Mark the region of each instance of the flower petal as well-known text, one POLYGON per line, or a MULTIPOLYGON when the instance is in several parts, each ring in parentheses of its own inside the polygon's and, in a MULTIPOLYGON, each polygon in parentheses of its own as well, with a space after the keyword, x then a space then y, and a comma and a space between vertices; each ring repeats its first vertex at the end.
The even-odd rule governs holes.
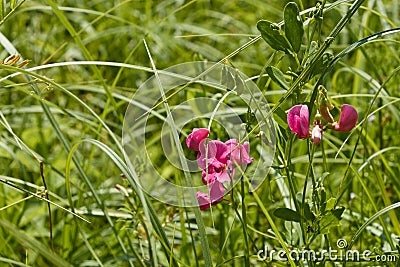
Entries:
POLYGON ((201 142, 199 146, 199 153, 197 159, 198 166, 204 170, 208 166, 213 166, 217 171, 225 166, 228 160, 229 154, 229 150, 227 145, 220 141, 216 140, 213 140, 208 142, 201 142))
POLYGON ((309 129, 309 115, 308 106, 306 105, 294 105, 289 111, 287 117, 288 124, 292 132, 296 134, 299 138, 306 138, 310 136, 309 129))
POLYGON ((300 127, 301 131, 299 135, 298 134, 299 138, 305 138, 309 137, 309 113, 308 106, 303 104, 300 110, 300 127))
POLYGON ((216 181, 210 185, 210 192, 211 204, 214 205, 222 200, 224 196, 224 189, 223 184, 218 181, 216 181))
POLYGON ((208 174, 206 170, 207 169, 203 169, 202 174, 202 180, 205 185, 214 182, 217 177, 219 173, 214 171, 216 170, 212 167, 214 166, 209 166, 207 170, 208 170, 208 174))
POLYGON ((213 141, 216 146, 216 159, 220 162, 224 164, 226 164, 227 163, 230 152, 228 146, 224 143, 220 141, 216 140, 213 141))
POLYGON ((299 116, 302 105, 294 105, 289 111, 287 117, 288 124, 290 128, 292 131, 293 132, 297 134, 300 130, 299 120, 299 116))
POLYGON ((209 134, 210 133, 208 129, 202 128, 194 128, 192 132, 192 133, 189 134, 186 140, 186 143, 189 149, 196 151, 199 151, 199 144, 205 139, 206 139, 209 134))
POLYGON ((196 193, 196 197, 197 199, 201 210, 209 209, 211 205, 215 205, 216 204, 222 200, 224 196, 224 188, 221 182, 216 181, 211 184, 210 183, 209 192, 211 193, 207 194, 202 192, 198 192, 196 193))
MULTIPOLYGON (((233 178, 235 174, 235 169, 233 168, 226 168, 221 172, 216 174, 215 176, 217 181, 221 182, 219 183, 230 182, 233 178)), ((228 162, 228 166, 230 165, 228 162)))
POLYGON ((236 164, 247 164, 251 163, 254 159, 254 158, 249 157, 249 142, 245 141, 243 145, 238 143, 239 142, 235 139, 231 139, 224 143, 227 145, 230 152, 230 160, 234 162, 232 162, 233 167, 236 164))
POLYGON ((208 209, 211 205, 211 201, 210 200, 209 195, 202 192, 197 192, 196 195, 196 197, 198 201, 201 211, 202 210, 208 209))
POLYGON ((334 124, 334 130, 340 131, 343 132, 347 132, 353 129, 357 123, 358 119, 358 114, 356 110, 353 106, 346 104, 344 104, 341 108, 340 118, 339 119, 338 123, 334 124))

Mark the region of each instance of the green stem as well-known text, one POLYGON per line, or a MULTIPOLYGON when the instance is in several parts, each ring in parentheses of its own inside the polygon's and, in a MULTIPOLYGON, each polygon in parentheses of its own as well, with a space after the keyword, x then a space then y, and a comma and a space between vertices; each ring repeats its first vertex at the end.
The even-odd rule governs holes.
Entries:
MULTIPOLYGON (((275 106, 271 108, 270 112, 271 114, 277 110, 280 106, 295 90, 309 75, 314 66, 320 57, 322 57, 324 52, 328 49, 336 37, 345 26, 349 22, 351 18, 365 0, 357 0, 349 9, 345 17, 342 18, 331 32, 313 58, 309 65, 303 70, 299 76, 294 82, 287 92, 284 94, 275 106)), ((313 95, 311 99, 315 99, 318 90, 314 90, 313 95)), ((310 114, 312 111, 312 104, 310 108, 310 114)), ((312 103, 313 101, 309 102, 312 103)))
MULTIPOLYGON (((183 151, 178 134, 177 127, 171 115, 171 111, 167 101, 166 100, 166 96, 159 76, 157 68, 156 68, 149 49, 145 40, 144 39, 144 44, 155 76, 166 111, 168 115, 168 123, 173 130, 173 138, 179 155, 184 155, 183 151)), ((193 209, 198 227, 200 238, 201 244, 203 251, 204 262, 205 266, 212 266, 212 262, 211 255, 204 223, 199 207, 193 209)), ((195 203, 196 200, 195 195, 194 187, 192 179, 187 171, 184 172, 185 179, 188 187, 191 192, 190 196, 192 196, 191 203, 195 203)), ((181 163, 184 170, 188 169, 185 157, 180 157, 181 163)))
MULTIPOLYGON (((271 227, 283 249, 285 251, 286 255, 290 255, 290 252, 287 246, 280 233, 280 232, 271 216, 268 211, 265 207, 263 202, 255 191, 252 194, 262 212, 267 219, 271 227)), ((288 257, 288 261, 290 265, 290 266, 295 267, 297 266, 291 257, 288 257)), ((249 180, 246 176, 243 176, 248 184, 250 186, 252 185, 251 184, 249 180)))
POLYGON ((249 257, 250 259, 249 250, 247 235, 247 228, 246 230, 247 225, 247 221, 246 217, 247 215, 246 211, 245 198, 246 193, 245 192, 244 185, 244 181, 245 180, 241 179, 241 186, 242 204, 242 218, 243 222, 242 225, 243 233, 245 244, 245 265, 246 267, 250 267, 250 264, 249 257))

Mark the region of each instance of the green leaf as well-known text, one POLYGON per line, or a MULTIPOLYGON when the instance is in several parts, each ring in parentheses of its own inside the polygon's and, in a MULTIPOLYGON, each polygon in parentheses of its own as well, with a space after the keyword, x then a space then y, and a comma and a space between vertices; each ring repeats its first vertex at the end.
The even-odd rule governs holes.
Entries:
POLYGON ((235 83, 236 81, 235 90, 237 93, 237 95, 241 95, 245 90, 245 83, 242 78, 239 74, 238 70, 236 70, 235 77, 235 83))
POLYGON ((283 36, 279 30, 279 27, 274 24, 273 23, 266 20, 260 20, 257 24, 257 28, 260 32, 262 37, 273 49, 282 51, 286 53, 290 52, 291 48, 290 44, 284 35, 283 36))
POLYGON ((278 84, 278 85, 286 90, 288 90, 290 87, 289 83, 285 80, 284 74, 277 68, 273 66, 268 66, 266 69, 267 74, 269 75, 272 80, 278 84))
POLYGON ((0 20, 3 20, 5 13, 5 9, 4 2, 1 0, 0 1, 0 20))
POLYGON ((300 16, 299 9, 296 3, 294 2, 289 2, 285 7, 284 11, 285 35, 287 39, 290 43, 293 50, 293 51, 297 53, 300 49, 304 32, 303 25, 303 23, 300 16))
POLYGON ((304 208, 304 217, 308 220, 313 221, 315 220, 315 216, 312 212, 308 203, 305 203, 304 208))
POLYGON ((345 209, 344 207, 340 207, 332 211, 333 215, 338 219, 340 220, 343 213, 345 209))
POLYGON ((300 222, 301 218, 301 217, 298 212, 288 208, 279 208, 275 210, 273 214, 277 217, 284 220, 289 221, 291 221, 300 222))
POLYGON ((10 8, 13 9, 16 7, 17 1, 18 0, 11 0, 10 3, 10 8))
POLYGON ((34 238, 32 235, 20 229, 15 225, 6 220, 0 219, 0 225, 3 230, 8 234, 9 238, 13 237, 12 241, 18 243, 19 243, 20 247, 26 249, 31 249, 34 253, 41 254, 52 266, 69 267, 73 265, 64 260, 61 256, 56 253, 52 252, 50 248, 43 244, 43 240, 34 238))
POLYGON ((315 55, 313 54, 317 53, 319 47, 317 42, 315 41, 311 41, 309 51, 309 55, 315 55))
POLYGON ((336 198, 330 198, 326 203, 326 210, 332 210, 334 207, 336 202, 336 198))
POLYGON ((312 77, 318 74, 322 73, 322 71, 326 69, 332 60, 333 58, 333 54, 326 52, 317 60, 310 73, 310 77, 312 77))
POLYGON ((255 114, 253 113, 250 107, 249 106, 245 115, 246 127, 246 128, 249 132, 252 128, 252 125, 255 125, 257 121, 255 114))
POLYGON ((325 178, 331 174, 329 172, 325 172, 321 175, 320 179, 320 183, 323 183, 325 178))
POLYGON ((287 115, 284 110, 280 107, 279 107, 275 110, 274 115, 274 119, 281 127, 286 128, 287 128, 287 115))
POLYGON ((324 189, 321 189, 320 191, 321 203, 324 203, 326 200, 326 193, 324 189))
POLYGON ((320 212, 323 213, 325 212, 326 208, 326 193, 324 189, 322 187, 320 190, 320 206, 321 204, 320 212))
POLYGON ((221 84, 226 86, 227 90, 230 91, 234 89, 235 85, 235 81, 234 77, 230 71, 230 67, 229 69, 225 64, 222 69, 221 78, 221 84))
POLYGON ((319 233, 322 234, 328 234, 331 228, 339 226, 341 217, 344 211, 344 207, 341 207, 334 210, 329 211, 320 219, 318 224, 319 228, 319 233))

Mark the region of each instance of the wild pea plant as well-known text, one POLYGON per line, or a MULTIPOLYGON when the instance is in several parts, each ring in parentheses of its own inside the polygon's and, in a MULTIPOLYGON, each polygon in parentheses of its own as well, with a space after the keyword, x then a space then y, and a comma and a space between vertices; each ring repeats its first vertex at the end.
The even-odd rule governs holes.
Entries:
POLYGON ((399 261, 399 240, 400 175, 398 127, 400 122, 399 101, 399 28, 398 0, 310 1, 85 1, 17 1, 0 1, 0 42, 3 46, 0 83, 0 182, 0 265, 21 266, 397 266, 399 261))
MULTIPOLYGON (((270 65, 265 68, 267 74, 272 81, 287 91, 277 104, 273 107, 272 111, 279 110, 282 103, 288 98, 295 105, 288 110, 287 117, 287 122, 290 129, 299 139, 305 139, 311 137, 311 142, 307 139, 307 151, 309 162, 301 174, 304 175, 302 190, 298 188, 299 182, 293 171, 293 148, 298 141, 288 134, 287 139, 278 146, 283 171, 279 171, 287 181, 291 201, 286 203, 286 207, 277 208, 274 212, 274 216, 292 224, 285 223, 286 229, 290 232, 284 237, 292 241, 298 251, 307 251, 311 248, 318 251, 317 256, 321 256, 318 261, 302 254, 296 254, 297 264, 303 265, 302 261, 306 261, 309 266, 324 264, 332 260, 332 254, 323 255, 322 250, 353 249, 347 245, 346 237, 336 236, 332 239, 330 233, 340 226, 346 209, 340 205, 341 199, 347 190, 351 190, 347 178, 350 172, 356 172, 353 161, 365 123, 357 126, 358 118, 358 112, 356 108, 346 103, 341 104, 338 120, 332 116, 331 111, 340 109, 332 104, 328 95, 330 90, 325 88, 326 77, 340 58, 346 55, 355 48, 383 34, 378 33, 356 43, 335 57, 330 52, 325 52, 332 42, 364 1, 354 1, 348 11, 321 45, 319 37, 323 15, 322 11, 326 4, 324 0, 317 5, 316 9, 306 15, 300 13, 297 3, 291 2, 284 7, 283 24, 277 24, 264 20, 258 21, 257 26, 263 39, 274 49, 283 53, 289 62, 289 66, 285 71, 270 65), (345 157, 347 165, 344 175, 341 179, 338 191, 330 189, 331 197, 327 193, 325 187, 330 174, 326 169, 329 160, 325 149, 323 133, 330 129, 342 132, 349 132, 354 130, 354 135, 358 135, 351 154, 345 157), (319 163, 314 162, 320 147, 323 162, 319 163), (307 93, 303 91, 309 84, 314 89, 307 93), (310 118, 313 118, 312 131, 309 130, 310 124, 310 118), (323 172, 317 172, 318 165, 322 165, 323 172), (309 110, 316 112, 311 115, 309 110), (303 39, 304 31, 307 35, 303 39)), ((390 229, 383 225, 383 231, 388 238, 389 250, 396 254, 396 239, 392 237, 390 229)), ((398 221, 391 210, 393 227, 398 228, 398 221)), ((336 155, 343 154, 342 149, 346 142, 351 142, 347 136, 336 155)), ((338 259, 345 265, 347 260, 354 260, 342 255, 338 259)), ((359 232, 351 238, 351 245, 358 238, 359 232)), ((394 209, 399 205, 393 204, 387 210, 394 209)), ((285 128, 282 118, 280 126, 285 128)), ((396 33, 396 29, 388 32, 396 33)), ((365 186, 366 194, 370 194, 365 186)), ((374 210, 379 214, 380 210, 374 210)))
MULTIPOLYGON (((287 196, 291 200, 285 202, 286 206, 275 209, 274 216, 285 221, 285 227, 288 232, 284 237, 297 251, 291 255, 298 265, 326 265, 330 261, 338 261, 345 265, 347 261, 361 261, 342 253, 342 249, 346 252, 350 251, 361 231, 357 231, 351 238, 350 245, 346 241, 349 237, 331 234, 340 226, 344 216, 353 212, 340 205, 342 197, 347 193, 351 200, 354 196, 351 190, 349 178, 351 172, 358 172, 353 166, 356 152, 359 150, 360 140, 365 124, 365 120, 357 126, 359 116, 356 108, 346 103, 341 104, 338 120, 332 116, 331 111, 340 109, 331 104, 328 89, 324 86, 330 73, 337 62, 355 48, 385 34, 396 33, 398 29, 377 33, 357 42, 334 57, 331 53, 326 51, 339 33, 349 22, 354 13, 364 1, 354 1, 345 16, 341 19, 328 37, 321 43, 319 32, 323 18, 322 11, 326 4, 325 0, 317 4, 316 9, 308 13, 301 14, 298 5, 292 1, 285 6, 282 25, 263 20, 256 23, 263 39, 275 50, 284 54, 289 63, 287 69, 280 69, 274 66, 265 66, 266 73, 273 82, 287 91, 272 109, 273 112, 281 109, 281 104, 288 99, 294 104, 287 113, 287 122, 290 129, 299 139, 305 139, 307 148, 306 153, 309 162, 300 174, 305 178, 301 184, 294 174, 293 149, 298 141, 288 134, 286 140, 280 137, 281 144, 278 144, 281 165, 283 170, 279 171, 285 179, 289 188, 287 196), (342 132, 353 131, 353 135, 359 135, 355 139, 348 156, 344 156, 347 165, 337 190, 330 189, 330 195, 325 189, 330 173, 327 169, 329 161, 323 136, 330 129, 342 132), (308 92, 303 91, 309 84, 313 89, 308 92), (322 157, 323 162, 315 163, 316 157, 322 157), (310 118, 314 118, 310 132, 310 118), (317 165, 322 165, 323 172, 317 170, 321 168, 317 165), (312 253, 317 252, 310 257, 310 248, 312 253), (299 183, 303 190, 298 190, 299 183), (320 147, 320 155, 316 156, 320 147), (307 35, 303 39, 304 31, 307 35), (314 110, 315 114, 309 112, 314 110)), ((388 227, 383 225, 383 234, 388 238, 388 251, 398 256, 398 237, 394 237, 388 227)), ((392 225, 396 230, 398 223, 398 218, 392 210, 399 206, 395 203, 382 210, 375 210, 376 214, 383 215, 383 210, 391 214, 392 225)), ((335 155, 343 154, 343 147, 352 140, 346 137, 335 155)), ((268 254, 268 250, 264 250, 265 259, 273 259, 272 254, 268 254)), ((282 117, 279 124, 282 129, 287 128, 282 117)), ((369 201, 373 202, 367 187, 362 186, 369 197, 369 201)), ((282 116, 281 110, 276 116, 282 116)), ((365 225, 372 221, 368 220, 365 225)))

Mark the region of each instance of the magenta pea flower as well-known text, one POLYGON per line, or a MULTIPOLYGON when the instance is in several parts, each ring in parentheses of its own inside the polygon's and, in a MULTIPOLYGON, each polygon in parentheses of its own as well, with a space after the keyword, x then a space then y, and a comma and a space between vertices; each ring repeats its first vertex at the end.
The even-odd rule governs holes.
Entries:
POLYGON ((231 139, 225 142, 225 144, 229 147, 230 153, 230 160, 233 161, 232 164, 237 164, 241 165, 245 164, 246 165, 250 163, 255 159, 250 157, 249 156, 249 142, 244 142, 243 144, 239 144, 237 139, 231 139))
POLYGON ((226 166, 230 152, 227 145, 220 141, 216 140, 212 140, 208 142, 202 142, 199 146, 199 151, 197 159, 198 166, 204 170, 208 167, 212 166, 217 172, 221 172, 219 171, 226 166))
POLYGON ((222 200, 224 196, 224 189, 223 184, 216 180, 214 182, 210 184, 209 189, 209 194, 204 193, 202 192, 198 192, 196 193, 196 197, 197 199, 201 210, 209 209, 211 205, 215 205, 216 204, 222 200))
POLYGON ((187 136, 186 143, 188 148, 197 152, 197 164, 202 169, 202 173, 201 177, 203 182, 208 188, 208 194, 201 192, 197 192, 196 196, 201 210, 205 210, 219 202, 223 199, 225 191, 223 183, 230 182, 235 175, 235 169, 236 165, 246 165, 252 162, 254 159, 249 156, 249 143, 245 141, 242 145, 235 139, 231 139, 225 142, 225 143, 218 140, 208 140, 206 139, 210 133, 208 129, 201 128, 199 129, 195 128, 192 133, 187 136))
POLYGON ((194 128, 192 132, 192 133, 189 134, 186 140, 186 143, 189 149, 196 151, 199 151, 199 146, 202 141, 207 138, 210 132, 208 129, 202 128, 194 128))
POLYGON ((341 107, 341 111, 339 121, 332 124, 334 130, 343 132, 347 132, 353 129, 357 123, 358 119, 358 114, 356 110, 353 106, 346 104, 345 104, 341 107))
POLYGON ((216 180, 222 183, 225 182, 230 182, 230 181, 235 174, 235 170, 231 165, 229 160, 227 164, 228 165, 223 166, 223 168, 219 169, 215 169, 212 165, 208 167, 207 172, 206 169, 203 169, 202 174, 202 180, 204 184, 208 184, 212 183, 216 180))
POLYGON ((310 136, 309 127, 309 113, 307 105, 294 105, 289 111, 287 117, 288 124, 292 132, 296 134, 300 139, 307 138, 310 136))

